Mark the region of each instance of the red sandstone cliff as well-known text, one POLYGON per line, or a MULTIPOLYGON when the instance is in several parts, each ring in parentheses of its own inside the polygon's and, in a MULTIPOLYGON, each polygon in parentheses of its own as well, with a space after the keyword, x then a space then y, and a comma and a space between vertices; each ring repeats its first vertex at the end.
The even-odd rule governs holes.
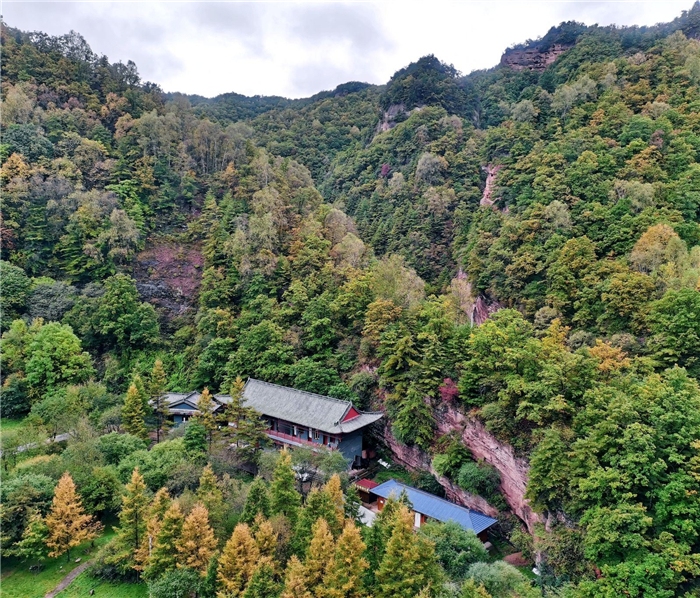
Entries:
MULTIPOLYGON (((534 533, 534 524, 544 521, 539 515, 533 512, 525 496, 528 477, 529 466, 526 460, 516 456, 512 448, 496 439, 478 419, 465 415, 453 407, 446 407, 436 414, 437 418, 438 433, 443 434, 457 432, 466 446, 476 459, 482 459, 493 466, 499 471, 501 478, 500 490, 510 508, 526 525, 530 533, 534 533)), ((430 457, 418 447, 408 447, 398 442, 387 428, 384 438, 385 442, 392 452, 396 461, 409 469, 418 469, 431 471, 445 489, 448 498, 459 504, 478 510, 490 516, 497 515, 497 510, 480 497, 469 494, 444 477, 439 475, 432 469, 430 457)))

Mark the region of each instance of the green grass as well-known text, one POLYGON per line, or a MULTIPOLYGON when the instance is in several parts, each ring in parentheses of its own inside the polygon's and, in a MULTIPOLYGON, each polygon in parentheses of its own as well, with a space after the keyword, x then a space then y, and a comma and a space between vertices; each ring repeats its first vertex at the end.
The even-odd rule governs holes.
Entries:
POLYGON ((70 586, 56 596, 59 598, 86 598, 90 596, 90 590, 94 590, 94 597, 125 598, 146 598, 148 594, 146 583, 134 584, 128 583, 114 584, 104 581, 92 578, 86 571, 76 578, 70 586))
POLYGON ((24 419, 18 419, 0 418, 0 432, 10 432, 18 429, 22 427, 24 423, 24 419))
POLYGON ((0 593, 3 598, 43 598, 45 594, 55 588, 58 584, 70 571, 95 555, 98 547, 104 544, 114 536, 114 532, 110 529, 95 541, 95 548, 91 548, 90 542, 84 543, 71 551, 71 561, 67 562, 66 554, 56 558, 46 560, 44 569, 37 574, 29 570, 31 562, 22 562, 14 558, 4 558, 2 564, 2 577, 0 581, 0 593), (75 558, 80 558, 82 563, 76 563, 75 558))

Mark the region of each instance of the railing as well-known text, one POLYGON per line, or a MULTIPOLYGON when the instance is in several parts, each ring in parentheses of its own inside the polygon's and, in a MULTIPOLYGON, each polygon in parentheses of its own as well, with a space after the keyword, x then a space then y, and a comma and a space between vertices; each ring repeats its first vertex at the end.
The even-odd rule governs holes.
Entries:
POLYGON ((268 437, 274 440, 276 439, 285 442, 302 446, 308 446, 314 448, 324 448, 328 450, 337 450, 337 448, 303 439, 302 438, 281 432, 272 430, 265 430, 268 437))

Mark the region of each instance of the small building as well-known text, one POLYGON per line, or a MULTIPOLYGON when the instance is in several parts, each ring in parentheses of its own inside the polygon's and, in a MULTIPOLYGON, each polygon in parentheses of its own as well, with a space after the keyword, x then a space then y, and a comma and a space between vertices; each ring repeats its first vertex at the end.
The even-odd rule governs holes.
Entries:
POLYGON ((358 479, 354 484, 358 492, 360 498, 363 503, 371 504, 377 501, 377 496, 370 492, 379 485, 378 483, 368 479, 358 479))
MULTIPOLYGON (((364 430, 384 416, 381 412, 363 412, 355 408, 351 402, 261 381, 250 378, 246 383, 243 394, 243 404, 258 411, 268 422, 267 436, 277 445, 306 446, 340 451, 342 455, 356 467, 361 463, 364 449, 364 430)), ((185 422, 197 412, 200 393, 195 391, 188 393, 167 393, 166 398, 175 424, 185 422)), ((229 395, 213 394, 214 412, 221 412, 231 400, 229 395)))
POLYGON ((472 530, 482 541, 486 543, 488 529, 498 521, 481 513, 458 505, 421 490, 406 485, 393 479, 391 479, 371 489, 370 492, 377 497, 377 508, 381 511, 389 497, 399 498, 402 493, 406 495, 412 506, 414 517, 414 527, 418 528, 431 519, 443 522, 454 521, 467 530, 472 530))

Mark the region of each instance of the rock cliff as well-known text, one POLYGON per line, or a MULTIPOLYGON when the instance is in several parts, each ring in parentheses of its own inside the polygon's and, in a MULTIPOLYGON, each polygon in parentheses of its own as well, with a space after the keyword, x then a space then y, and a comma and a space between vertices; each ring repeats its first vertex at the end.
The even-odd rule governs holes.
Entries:
POLYGON ((571 47, 571 45, 554 44, 547 49, 531 48, 525 48, 509 49, 504 52, 501 59, 500 64, 514 69, 518 71, 528 69, 528 70, 540 72, 544 70, 551 64, 563 53, 571 47))
MULTIPOLYGON (((452 406, 441 409, 436 415, 438 434, 457 433, 475 458, 482 459, 497 469, 501 477, 500 490, 510 508, 526 525, 530 533, 534 533, 534 524, 543 522, 542 518, 532 510, 525 495, 528 478, 529 465, 525 459, 516 456, 512 448, 496 439, 477 418, 467 416, 452 406)), ((432 469, 430 456, 417 447, 408 447, 398 442, 387 428, 384 437, 385 443, 392 452, 396 461, 409 469, 418 469, 431 471, 445 489, 447 497, 457 503, 493 516, 497 514, 497 510, 480 497, 469 494, 444 477, 439 475, 432 469)))

